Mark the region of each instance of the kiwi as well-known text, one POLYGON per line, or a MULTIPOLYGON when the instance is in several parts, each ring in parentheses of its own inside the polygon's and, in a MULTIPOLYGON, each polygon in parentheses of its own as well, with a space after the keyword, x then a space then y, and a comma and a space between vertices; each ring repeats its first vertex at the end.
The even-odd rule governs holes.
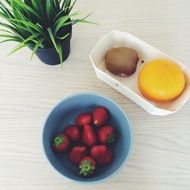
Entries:
POLYGON ((122 47, 118 47, 120 48, 114 48, 108 51, 106 55, 105 61, 106 67, 112 74, 124 76, 129 76, 133 74, 136 70, 137 64, 139 60, 139 59, 138 55, 136 51, 130 48, 122 47))

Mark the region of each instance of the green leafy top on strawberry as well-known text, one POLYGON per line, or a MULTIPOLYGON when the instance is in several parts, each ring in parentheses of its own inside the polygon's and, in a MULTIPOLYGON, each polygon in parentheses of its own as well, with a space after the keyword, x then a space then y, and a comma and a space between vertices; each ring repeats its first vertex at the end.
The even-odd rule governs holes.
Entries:
POLYGON ((63 135, 59 135, 55 137, 53 141, 53 145, 56 147, 58 147, 62 144, 64 143, 64 136, 63 135))
POLYGON ((68 148, 70 144, 70 140, 67 136, 63 134, 58 134, 60 135, 55 136, 52 141, 52 149, 53 147, 54 151, 61 152, 66 151, 68 148))
POLYGON ((86 177, 87 176, 91 176, 94 172, 96 167, 94 166, 96 165, 94 160, 89 157, 85 157, 87 158, 83 158, 80 163, 79 168, 80 170, 79 175, 82 175, 86 177))
POLYGON ((114 143, 116 139, 116 132, 113 126, 109 125, 105 125, 105 126, 100 127, 97 133, 99 142, 101 144, 110 145, 114 143))
POLYGON ((115 142, 116 138, 116 136, 114 132, 113 134, 112 134, 107 137, 106 144, 109 145, 113 144, 115 142))

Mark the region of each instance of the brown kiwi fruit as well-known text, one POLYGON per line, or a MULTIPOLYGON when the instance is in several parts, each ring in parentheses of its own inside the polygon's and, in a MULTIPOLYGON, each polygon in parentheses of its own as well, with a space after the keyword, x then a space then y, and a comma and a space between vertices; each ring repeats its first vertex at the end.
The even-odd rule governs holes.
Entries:
POLYGON ((124 76, 128 76, 133 74, 136 70, 137 64, 139 60, 139 59, 138 55, 136 51, 130 48, 122 47, 118 47, 120 48, 114 48, 112 49, 107 52, 105 61, 106 67, 112 74, 124 76))

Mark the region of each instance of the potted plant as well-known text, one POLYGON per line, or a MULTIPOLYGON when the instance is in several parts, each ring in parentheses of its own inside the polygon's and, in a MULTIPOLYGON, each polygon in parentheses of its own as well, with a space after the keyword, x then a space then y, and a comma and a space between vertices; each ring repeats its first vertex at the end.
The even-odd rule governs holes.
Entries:
POLYGON ((0 1, 0 17, 6 21, 4 22, 0 22, 0 31, 4 33, 0 35, 0 37, 6 38, 0 42, 14 41, 20 43, 11 51, 10 55, 11 54, 24 47, 28 46, 32 51, 31 59, 35 53, 40 60, 47 64, 51 65, 55 65, 61 63, 66 60, 70 53, 70 41, 72 34, 72 25, 81 22, 90 23, 86 20, 87 16, 83 18, 79 18, 79 12, 70 13, 75 4, 77 0, 11 0, 4 0, 4 3, 0 1))

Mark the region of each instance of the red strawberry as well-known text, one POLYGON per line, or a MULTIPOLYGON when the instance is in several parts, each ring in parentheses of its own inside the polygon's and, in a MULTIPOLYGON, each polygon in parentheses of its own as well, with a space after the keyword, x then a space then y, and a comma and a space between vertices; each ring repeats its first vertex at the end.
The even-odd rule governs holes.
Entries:
POLYGON ((79 128, 74 125, 70 125, 64 130, 64 134, 68 136, 72 141, 76 142, 80 140, 80 133, 79 128))
POLYGON ((91 156, 96 162, 97 160, 97 163, 101 165, 105 165, 109 164, 112 160, 113 159, 113 155, 111 149, 110 149, 104 145, 95 145, 97 146, 93 146, 91 150, 91 156))
POLYGON ((52 146, 55 151, 62 152, 67 150, 69 146, 70 142, 69 138, 65 135, 64 134, 60 134, 60 135, 55 136, 52 143, 52 146))
POLYGON ((87 150, 86 146, 81 146, 77 145, 79 146, 74 146, 70 152, 69 156, 70 156, 71 161, 73 161, 75 163, 80 163, 78 162, 82 159, 81 158, 87 155, 87 150))
POLYGON ((92 146, 96 144, 97 140, 97 138, 93 128, 91 125, 84 125, 83 129, 82 140, 83 143, 88 146, 92 146))
POLYGON ((76 125, 80 127, 91 123, 92 122, 92 118, 91 114, 87 112, 84 112, 80 114, 76 117, 75 121, 76 123, 76 125))
POLYGON ((99 127, 100 126, 104 124, 105 124, 105 123, 108 119, 109 116, 108 111, 105 107, 99 106, 98 108, 97 106, 93 112, 93 121, 94 125, 99 127))
POLYGON ((104 126, 99 129, 97 135, 98 133, 98 137, 100 144, 102 144, 109 145, 115 142, 115 137, 116 137, 115 133, 115 129, 110 125, 106 125, 104 126))
POLYGON ((96 167, 96 163, 91 157, 87 156, 85 157, 83 157, 80 162, 79 167, 80 171, 79 174, 84 176, 87 177, 93 175, 95 171, 96 167))

